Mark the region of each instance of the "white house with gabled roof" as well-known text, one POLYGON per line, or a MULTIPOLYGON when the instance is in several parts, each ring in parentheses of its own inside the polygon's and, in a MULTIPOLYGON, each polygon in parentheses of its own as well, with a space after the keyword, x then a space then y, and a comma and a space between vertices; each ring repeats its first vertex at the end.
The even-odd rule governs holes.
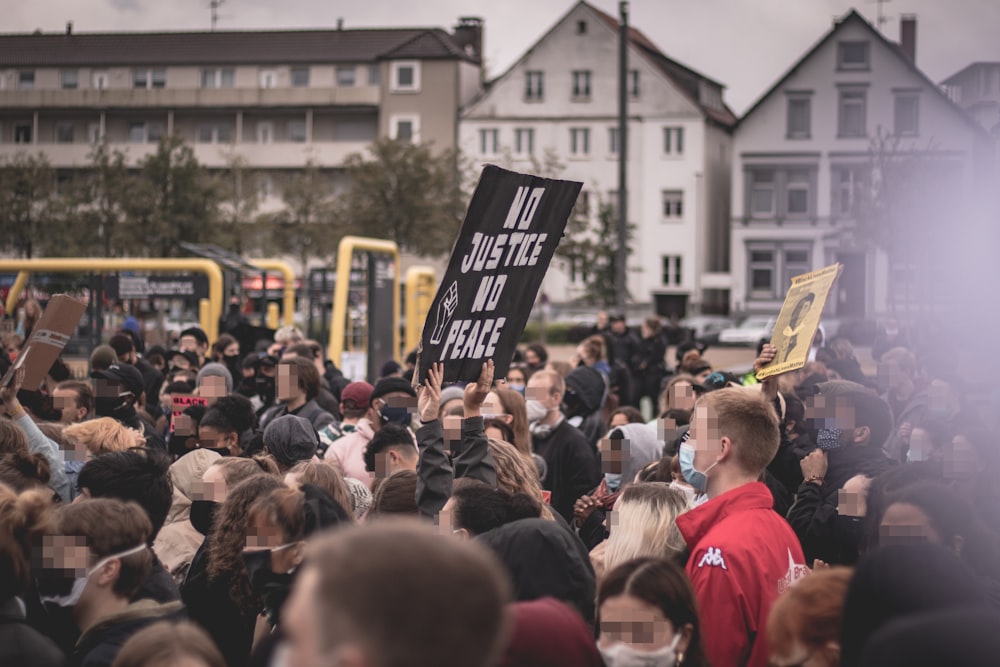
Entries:
MULTIPOLYGON (((630 30, 629 75, 628 218, 635 226, 628 266, 628 288, 634 302, 650 304, 663 316, 722 311, 728 306, 728 274, 728 205, 731 129, 736 119, 723 100, 724 86, 666 57, 641 31, 630 30)), ((595 216, 599 203, 615 202, 617 187, 618 20, 585 2, 578 2, 507 71, 493 81, 481 97, 462 110, 458 144, 474 163, 494 163, 529 172, 550 154, 566 168, 557 176, 585 183, 579 204, 595 216)), ((583 295, 585 278, 580 269, 557 257, 547 275, 541 292, 554 302, 571 301, 583 295)))
POLYGON ((733 136, 732 223, 732 310, 736 313, 776 314, 792 277, 839 261, 845 267, 825 313, 843 318, 864 318, 948 299, 947 271, 941 260, 962 224, 971 219, 974 203, 990 170, 991 141, 984 131, 915 66, 916 18, 902 16, 900 44, 889 41, 856 11, 849 12, 741 117, 733 136), (888 253, 876 234, 890 238, 888 253))

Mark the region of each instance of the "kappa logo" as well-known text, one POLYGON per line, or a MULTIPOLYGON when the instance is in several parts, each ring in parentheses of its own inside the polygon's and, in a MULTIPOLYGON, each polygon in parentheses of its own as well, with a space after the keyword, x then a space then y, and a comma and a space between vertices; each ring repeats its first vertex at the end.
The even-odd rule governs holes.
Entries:
POLYGON ((724 570, 727 570, 721 551, 721 548, 708 547, 698 566, 700 568, 707 565, 711 567, 720 567, 724 570))

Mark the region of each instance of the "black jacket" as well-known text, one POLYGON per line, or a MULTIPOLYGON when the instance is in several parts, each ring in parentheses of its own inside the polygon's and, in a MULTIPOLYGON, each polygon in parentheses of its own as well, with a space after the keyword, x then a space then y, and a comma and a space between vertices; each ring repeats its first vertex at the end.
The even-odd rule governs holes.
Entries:
POLYGON ((221 576, 210 581, 207 570, 207 558, 211 538, 207 538, 196 553, 181 589, 182 600, 188 609, 190 618, 201 626, 212 638, 230 667, 242 667, 249 661, 257 615, 256 610, 242 610, 230 597, 230 576, 221 576))
POLYGON ((263 431, 266 425, 278 417, 288 414, 294 414, 310 421, 317 433, 327 426, 335 421, 334 416, 319 406, 315 399, 311 399, 297 410, 289 412, 285 404, 279 403, 268 408, 261 414, 259 428, 263 431))
POLYGON ((162 605, 150 600, 144 600, 130 604, 123 612, 105 618, 99 623, 82 634, 77 643, 70 665, 74 667, 110 667, 124 643, 134 634, 145 627, 160 620, 181 618, 183 614, 183 604, 176 602, 162 605))
POLYGON ((600 467, 590 444, 582 433, 564 420, 545 437, 532 436, 533 450, 545 460, 548 470, 543 487, 551 492, 551 507, 569 523, 573 520, 573 505, 577 499, 587 494, 600 483, 602 476, 600 467))
POLYGON ((595 607, 595 574, 588 553, 584 545, 572 531, 556 522, 542 519, 522 519, 487 532, 477 538, 497 555, 509 573, 514 586, 514 600, 519 601, 530 601, 550 596, 568 603, 578 610, 588 623, 593 622, 595 607))
POLYGON ((484 421, 482 417, 462 420, 462 437, 449 456, 445 449, 441 422, 436 420, 423 425, 416 434, 420 456, 418 464, 417 504, 422 516, 432 518, 438 514, 451 496, 454 479, 466 477, 482 481, 492 488, 496 488, 496 470, 484 430, 484 421))
POLYGON ((181 600, 180 591, 175 581, 154 552, 152 567, 149 575, 141 585, 139 589, 132 597, 133 602, 143 599, 151 599, 160 603, 167 603, 181 600))
POLYGON ((812 483, 802 483, 798 488, 795 501, 786 517, 800 541, 808 564, 818 557, 830 564, 851 565, 857 561, 861 534, 861 518, 838 515, 838 493, 847 481, 859 474, 874 477, 891 468, 893 464, 878 446, 864 445, 834 449, 828 452, 829 466, 822 486, 812 483))
POLYGON ((22 667, 61 667, 66 663, 63 654, 52 641, 29 625, 18 601, 12 597, 0 603, 0 665, 6 665, 22 667))

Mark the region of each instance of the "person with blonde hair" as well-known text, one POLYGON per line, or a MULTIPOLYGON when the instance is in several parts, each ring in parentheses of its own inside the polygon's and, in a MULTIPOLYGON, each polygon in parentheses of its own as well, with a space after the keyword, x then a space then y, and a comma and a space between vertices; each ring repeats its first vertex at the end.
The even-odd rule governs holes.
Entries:
POLYGON ((537 475, 536 469, 532 462, 527 459, 510 443, 500 440, 488 438, 489 451, 492 457, 496 472, 496 487, 511 494, 523 493, 539 502, 542 508, 540 518, 548 520, 554 520, 554 516, 550 507, 547 502, 537 475))
POLYGON ((142 432, 125 426, 115 419, 110 417, 102 417, 67 426, 63 431, 63 435, 76 444, 78 453, 85 449, 87 458, 92 458, 105 453, 121 451, 136 447, 144 447, 146 443, 142 432))
POLYGON ((630 484, 623 490, 615 507, 612 525, 609 538, 590 553, 598 580, 608 571, 627 561, 638 558, 647 557, 676 561, 686 548, 675 520, 688 509, 687 498, 680 492, 658 482, 630 484))

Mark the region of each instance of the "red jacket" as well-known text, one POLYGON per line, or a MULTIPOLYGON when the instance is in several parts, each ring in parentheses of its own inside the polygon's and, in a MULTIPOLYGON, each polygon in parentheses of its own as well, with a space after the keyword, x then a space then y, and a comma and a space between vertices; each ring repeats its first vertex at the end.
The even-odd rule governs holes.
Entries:
POLYGON ((686 570, 693 585, 700 612, 700 625, 708 659, 714 667, 766 667, 770 661, 766 638, 766 623, 773 601, 794 582, 808 572, 798 539, 786 521, 772 509, 774 498, 763 483, 751 483, 725 493, 678 517, 677 525, 691 551, 686 570))

